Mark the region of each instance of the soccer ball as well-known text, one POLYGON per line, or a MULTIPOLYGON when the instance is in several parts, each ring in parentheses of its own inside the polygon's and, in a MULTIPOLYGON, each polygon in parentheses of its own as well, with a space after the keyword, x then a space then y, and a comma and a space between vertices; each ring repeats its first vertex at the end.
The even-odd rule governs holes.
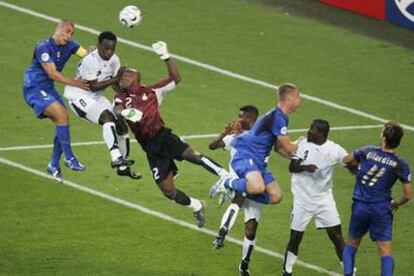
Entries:
POLYGON ((119 19, 120 23, 126 27, 131 28, 137 25, 141 22, 142 18, 141 10, 137 7, 132 5, 124 7, 120 12, 119 15, 119 19))

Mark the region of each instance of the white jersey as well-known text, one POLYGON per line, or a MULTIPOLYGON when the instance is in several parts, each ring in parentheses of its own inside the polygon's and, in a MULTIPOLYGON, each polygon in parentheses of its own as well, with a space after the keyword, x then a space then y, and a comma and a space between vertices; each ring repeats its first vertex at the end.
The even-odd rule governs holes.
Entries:
MULTIPOLYGON (((98 52, 98 49, 96 49, 83 58, 78 65, 75 79, 81 79, 87 81, 92 81, 97 80, 97 82, 100 82, 108 80, 111 78, 116 76, 120 67, 120 61, 117 55, 115 53, 109 60, 105 60, 101 58, 98 52)), ((105 90, 95 91, 84 90, 76 87, 71 86, 67 86, 67 90, 65 87, 65 92, 64 94, 66 98, 71 98, 70 95, 82 93, 83 94, 93 95, 96 97, 102 96, 105 90)))
POLYGON ((325 202, 333 199, 332 189, 333 183, 333 174, 335 170, 335 166, 343 164, 342 160, 348 153, 340 146, 332 141, 328 140, 322 145, 317 145, 304 139, 298 145, 297 152, 292 157, 292 159, 302 160, 301 165, 307 165, 314 164, 319 168, 313 173, 305 172, 297 173, 293 173, 291 179, 292 184, 291 188, 294 196, 294 204, 306 205, 325 202))

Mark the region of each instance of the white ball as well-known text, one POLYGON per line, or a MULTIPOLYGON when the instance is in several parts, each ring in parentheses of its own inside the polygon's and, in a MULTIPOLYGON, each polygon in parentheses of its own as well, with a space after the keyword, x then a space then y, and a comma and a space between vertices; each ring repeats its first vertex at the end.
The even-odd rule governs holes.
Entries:
POLYGON ((141 22, 142 18, 142 14, 140 9, 133 5, 132 5, 124 7, 120 12, 119 15, 119 19, 120 23, 126 27, 131 28, 137 25, 141 22))

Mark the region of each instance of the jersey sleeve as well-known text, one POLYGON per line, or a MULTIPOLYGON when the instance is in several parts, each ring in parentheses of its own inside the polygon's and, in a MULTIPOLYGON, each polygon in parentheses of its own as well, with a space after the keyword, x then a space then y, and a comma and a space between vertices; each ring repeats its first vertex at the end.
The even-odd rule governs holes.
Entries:
POLYGON ((165 95, 169 92, 174 89, 176 85, 174 80, 172 80, 174 79, 170 77, 166 79, 165 79, 158 83, 150 86, 147 88, 149 88, 155 92, 158 102, 158 103, 160 106, 162 102, 165 95))
POLYGON ((98 65, 96 61, 92 55, 94 54, 89 54, 82 60, 78 68, 81 79, 88 81, 92 81, 97 79, 99 74, 99 70, 98 65))
POLYGON ((336 160, 336 165, 344 165, 343 161, 344 157, 348 155, 347 151, 342 147, 341 146, 336 144, 336 157, 335 162, 336 160))
POLYGON ((70 49, 70 50, 72 54, 77 54, 75 53, 79 50, 80 46, 76 41, 71 40, 68 42, 70 49))
POLYGON ((374 147, 370 146, 365 146, 360 148, 359 148, 353 151, 353 156, 356 161, 361 162, 362 159, 364 159, 368 151, 374 147))
POLYGON ((35 52, 35 56, 39 63, 54 63, 54 60, 52 54, 50 50, 46 45, 42 44, 41 44, 37 46, 35 52))
POLYGON ((116 105, 120 105, 124 107, 125 109, 126 107, 126 95, 123 93, 117 93, 114 97, 114 103, 112 104, 116 105))
POLYGON ((231 143, 233 140, 235 136, 236 135, 226 135, 222 140, 224 144, 224 149, 229 150, 231 149, 231 143))
POLYGON ((291 157, 292 160, 305 160, 306 158, 306 154, 308 150, 306 149, 305 144, 305 142, 307 141, 303 140, 298 144, 298 148, 297 150, 291 157))
POLYGON ((273 116, 273 121, 271 127, 271 131, 274 136, 286 136, 288 135, 287 126, 288 124, 287 119, 281 116, 277 116, 275 113, 273 116))
POLYGON ((401 182, 406 184, 407 183, 411 183, 411 170, 409 164, 404 160, 400 159, 400 160, 397 172, 398 177, 401 182))
POLYGON ((113 74, 112 77, 115 77, 118 73, 119 70, 121 66, 121 63, 119 58, 115 53, 113 56, 113 60, 111 64, 113 74))

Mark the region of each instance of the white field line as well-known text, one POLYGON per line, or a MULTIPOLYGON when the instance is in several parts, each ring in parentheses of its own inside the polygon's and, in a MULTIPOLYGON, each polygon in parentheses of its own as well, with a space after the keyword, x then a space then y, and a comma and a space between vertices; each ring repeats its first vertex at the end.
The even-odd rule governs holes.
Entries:
MULTIPOLYGON (((264 81, 263 81, 246 76, 208 64, 203 63, 180 55, 171 54, 171 56, 180 61, 224 75, 236 79, 255 84, 266 88, 277 89, 277 86, 264 81)), ((348 107, 329 101, 313 96, 302 93, 302 97, 308 100, 318 103, 359 116, 364 117, 379 122, 384 123, 388 121, 387 119, 356 109, 348 107)), ((41 13, 2 1, 0 1, 0 6, 4 7, 42 19, 57 23, 60 19, 41 13)), ((129 40, 119 37, 118 41, 127 45, 147 51, 153 51, 151 47, 129 40)), ((100 31, 80 24, 76 24, 76 28, 92 34, 98 35, 100 31)), ((400 125, 409 131, 414 131, 414 126, 403 124, 400 125)))
MULTIPOLYGON (((51 148, 54 146, 51 144, 47 144, 43 145, 38 145, 18 146, 4 147, 0 147, 0 151, 16 151, 27 150, 42 149, 51 148)), ((362 125, 360 126, 350 126, 336 127, 332 127, 331 130, 350 130, 365 129, 380 128, 384 125, 362 125)), ((185 140, 198 139, 207 138, 211 138, 215 137, 219 135, 217 132, 212 134, 201 134, 195 135, 181 136, 181 138, 185 140)), ((104 144, 104 141, 89 141, 87 142, 77 142, 71 143, 72 147, 78 146, 82 146, 97 145, 104 144)), ((288 131, 291 133, 302 132, 306 132, 307 130, 305 127, 300 129, 294 129, 288 131)))
MULTIPOLYGON (((68 180, 64 180, 63 184, 67 186, 81 191, 127 207, 141 212, 147 214, 192 230, 200 232, 211 236, 215 236, 216 232, 212 230, 204 228, 199 228, 195 225, 175 218, 160 212, 148 208, 135 203, 132 203, 123 199, 95 190, 68 180)), ((0 163, 10 166, 35 175, 49 179, 53 181, 53 179, 50 175, 16 162, 6 159, 0 157, 0 163)), ((315 271, 330 275, 339 276, 342 275, 315 265, 298 260, 296 264, 315 271)), ((255 250, 267 255, 283 260, 284 259, 284 255, 274 251, 257 246, 255 250)), ((243 246, 243 241, 231 237, 227 237, 228 242, 243 246)))

